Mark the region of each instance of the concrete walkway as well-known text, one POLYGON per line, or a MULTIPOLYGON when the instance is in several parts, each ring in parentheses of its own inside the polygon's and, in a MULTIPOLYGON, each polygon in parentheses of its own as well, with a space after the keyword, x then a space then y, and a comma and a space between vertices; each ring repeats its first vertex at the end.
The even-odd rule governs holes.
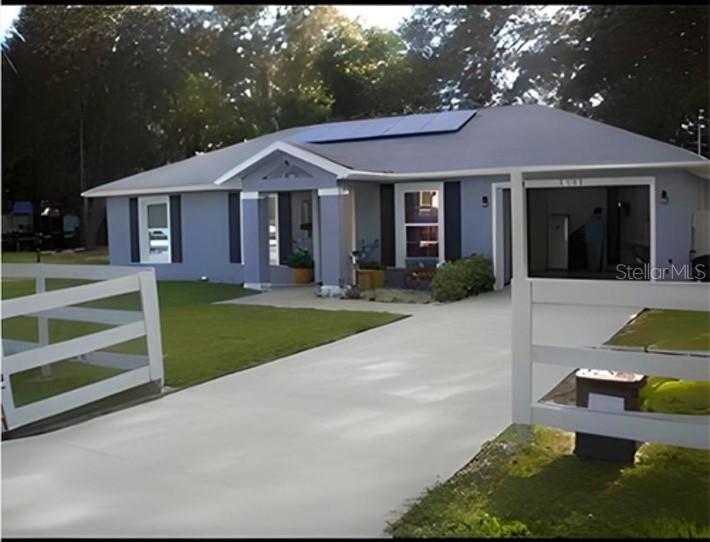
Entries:
MULTIPOLYGON (((507 290, 447 305, 404 306, 410 318, 195 387, 147 403, 48 434, 2 443, 2 535, 12 536, 381 536, 388 520, 394 519, 428 486, 451 475, 474 455, 480 446, 510 423, 510 299, 507 290)), ((538 340, 565 335, 567 341, 599 342, 620 327, 630 311, 590 315, 551 310, 534 334, 538 340)), ((356 301, 320 300, 288 288, 236 301, 283 306, 307 306, 393 311, 395 306, 356 301)), ((546 371, 535 384, 536 395, 548 390, 565 371, 546 371)))

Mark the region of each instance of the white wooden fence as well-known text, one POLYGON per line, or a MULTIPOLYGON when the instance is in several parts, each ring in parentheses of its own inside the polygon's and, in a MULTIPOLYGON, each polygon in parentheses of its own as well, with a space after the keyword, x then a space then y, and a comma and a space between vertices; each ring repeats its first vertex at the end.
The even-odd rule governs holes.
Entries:
POLYGON ((2 264, 2 277, 35 279, 35 294, 2 301, 2 320, 22 316, 37 317, 38 343, 5 339, 2 342, 2 405, 6 429, 13 429, 83 405, 146 383, 163 381, 163 362, 157 292, 154 270, 112 266, 24 264, 2 264), (21 406, 16 406, 12 390, 11 375, 38 367, 46 369, 49 364, 78 357, 86 363, 113 367, 126 370, 118 375, 21 406), (54 319, 105 324, 116 326, 105 330, 52 344, 49 340, 49 319, 54 319), (132 292, 139 292, 142 310, 136 311, 72 307, 76 305, 132 292), (147 357, 98 351, 142 336, 146 337, 147 357), (82 279, 98 282, 46 292, 46 279, 82 279))
POLYGON ((706 415, 682 415, 636 412, 610 412, 533 400, 532 383, 534 366, 542 363, 568 367, 572 370, 578 368, 614 370, 701 381, 710 380, 710 358, 707 353, 642 352, 625 349, 602 348, 598 345, 566 347, 533 343, 534 305, 548 304, 590 306, 633 307, 685 310, 710 311, 710 285, 701 283, 554 279, 535 279, 527 277, 527 232, 525 198, 522 173, 518 172, 511 175, 513 246, 513 339, 512 348, 513 370, 513 422, 538 424, 573 431, 703 449, 710 449, 710 426, 706 415))

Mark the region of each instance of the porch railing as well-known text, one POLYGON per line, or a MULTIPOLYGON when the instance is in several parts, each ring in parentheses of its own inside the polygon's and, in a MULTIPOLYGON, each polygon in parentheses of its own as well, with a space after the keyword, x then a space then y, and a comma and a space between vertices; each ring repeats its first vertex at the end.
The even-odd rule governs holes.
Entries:
POLYGON ((2 320, 23 316, 36 317, 38 343, 6 339, 3 332, 2 351, 2 404, 5 429, 13 429, 78 407, 137 386, 152 382, 163 384, 163 362, 156 281, 154 270, 127 267, 105 266, 27 264, 2 264, 2 278, 34 279, 36 293, 2 301, 2 320), (39 400, 17 407, 12 387, 12 375, 39 367, 45 372, 51 363, 74 359, 87 363, 123 370, 120 374, 39 400), (99 323, 115 327, 50 344, 49 319, 99 323), (133 292, 140 293, 141 311, 80 307, 76 305, 133 292), (141 356, 101 351, 112 346, 145 336, 147 356, 141 356), (97 282, 46 292, 46 279, 81 279, 97 282))

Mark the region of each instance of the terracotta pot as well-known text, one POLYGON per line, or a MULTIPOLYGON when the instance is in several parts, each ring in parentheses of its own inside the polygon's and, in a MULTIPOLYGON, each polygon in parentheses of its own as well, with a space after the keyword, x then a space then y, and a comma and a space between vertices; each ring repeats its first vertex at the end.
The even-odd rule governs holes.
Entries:
POLYGON ((307 284, 313 282, 313 277, 314 277, 312 268, 293 268, 292 280, 296 284, 307 284))

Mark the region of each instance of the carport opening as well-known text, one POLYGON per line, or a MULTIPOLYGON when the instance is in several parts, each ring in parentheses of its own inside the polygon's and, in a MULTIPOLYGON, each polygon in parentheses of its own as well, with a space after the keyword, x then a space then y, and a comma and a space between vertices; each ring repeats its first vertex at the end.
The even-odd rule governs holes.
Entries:
POLYGON ((536 188, 527 191, 528 213, 528 240, 529 274, 533 277, 562 278, 617 279, 620 275, 620 266, 626 269, 644 268, 650 261, 651 246, 650 241, 651 218, 650 213, 649 187, 636 185, 536 188))

